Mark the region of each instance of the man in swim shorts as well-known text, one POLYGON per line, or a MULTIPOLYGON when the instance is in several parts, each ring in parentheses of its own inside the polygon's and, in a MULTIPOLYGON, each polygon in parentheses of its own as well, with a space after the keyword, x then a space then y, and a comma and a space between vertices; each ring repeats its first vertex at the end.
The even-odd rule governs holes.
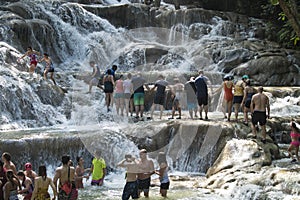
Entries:
POLYGON ((252 115, 252 132, 255 138, 257 137, 257 131, 255 126, 256 126, 258 122, 262 128, 262 142, 265 143, 266 143, 266 119, 270 117, 270 110, 269 99, 263 92, 263 88, 261 85, 258 89, 258 93, 252 96, 251 104, 250 107, 252 115), (266 111, 267 109, 267 113, 266 111))
POLYGON ((137 120, 139 117, 143 118, 144 106, 144 100, 145 94, 144 85, 149 91, 150 89, 149 87, 146 83, 145 85, 146 81, 142 76, 141 73, 138 73, 137 76, 133 77, 132 80, 133 87, 134 93, 133 99, 135 108, 136 116, 137 120))

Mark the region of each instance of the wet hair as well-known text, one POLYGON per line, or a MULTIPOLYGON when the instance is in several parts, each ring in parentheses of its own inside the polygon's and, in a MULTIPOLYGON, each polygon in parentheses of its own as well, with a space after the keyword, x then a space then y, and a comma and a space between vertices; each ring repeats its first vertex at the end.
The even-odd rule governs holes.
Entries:
POLYGON ((112 70, 110 69, 108 69, 107 72, 108 75, 112 75, 112 70))
POLYGON ((123 79, 123 75, 120 75, 119 79, 123 79))
POLYGON ((3 167, 4 164, 2 160, 0 160, 0 167, 3 167))
POLYGON ((118 68, 117 65, 113 65, 112 68, 115 72, 118 68))
POLYGON ((18 180, 16 176, 15 176, 13 171, 11 170, 7 170, 6 172, 6 176, 7 178, 11 183, 14 188, 15 182, 13 179, 14 179, 18 180))
POLYGON ((245 83, 246 83, 247 86, 250 86, 251 84, 250 79, 247 79, 245 83))
POLYGON ((17 172, 17 176, 21 176, 22 177, 22 181, 26 180, 25 179, 25 176, 24 171, 20 170, 17 172))
POLYGON ((296 122, 292 121, 291 124, 292 129, 293 128, 298 132, 300 132, 299 128, 297 126, 296 122))
POLYGON ((45 53, 43 55, 47 57, 49 57, 49 54, 45 53))
POLYGON ((90 61, 89 64, 95 64, 95 61, 90 61))
POLYGON ((62 162, 64 165, 68 164, 68 163, 70 160, 70 156, 68 155, 63 155, 62 158, 62 162))
POLYGON ((6 159, 4 160, 11 161, 11 157, 10 153, 6 152, 5 152, 1 155, 6 159))
POLYGON ((77 163, 79 163, 79 162, 82 157, 81 156, 77 156, 76 159, 77 163))
POLYGON ((167 163, 166 156, 164 152, 159 152, 157 159, 157 160, 159 164, 163 163, 167 163))
POLYGON ((259 92, 263 92, 263 87, 261 86, 257 88, 259 89, 258 90, 259 92))
POLYGON ((33 50, 31 46, 28 46, 27 49, 33 50))
POLYGON ((127 76, 127 78, 131 79, 132 78, 132 74, 130 73, 128 73, 127 76))
POLYGON ((46 166, 45 165, 41 165, 40 167, 39 165, 38 174, 38 175, 44 178, 44 180, 47 176, 46 166))

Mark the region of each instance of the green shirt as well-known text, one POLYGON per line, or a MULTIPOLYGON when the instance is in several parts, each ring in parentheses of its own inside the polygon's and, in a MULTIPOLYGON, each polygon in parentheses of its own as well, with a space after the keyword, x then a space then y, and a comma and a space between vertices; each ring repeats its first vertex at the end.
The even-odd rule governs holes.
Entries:
POLYGON ((107 168, 106 167, 106 164, 104 159, 100 158, 101 159, 94 158, 92 161, 93 166, 92 179, 93 180, 98 180, 102 178, 103 178, 103 169, 107 168))

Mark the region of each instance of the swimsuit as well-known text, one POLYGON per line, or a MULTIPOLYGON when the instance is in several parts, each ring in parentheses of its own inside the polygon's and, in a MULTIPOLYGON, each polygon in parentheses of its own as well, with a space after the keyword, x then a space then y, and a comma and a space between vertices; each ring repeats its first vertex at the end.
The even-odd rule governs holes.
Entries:
POLYGON ((12 190, 10 191, 9 200, 20 200, 18 198, 18 194, 17 190, 12 190))
POLYGON ((224 83, 224 99, 227 101, 232 101, 233 99, 233 93, 232 92, 233 84, 230 84, 230 87, 228 87, 227 83, 224 83))
POLYGON ((259 122, 260 125, 262 126, 266 124, 266 120, 267 116, 266 117, 266 112, 260 111, 255 111, 253 112, 252 121, 253 125, 255 125, 259 122))
POLYGON ((123 98, 124 94, 123 96, 124 93, 123 82, 122 80, 118 80, 116 81, 115 92, 115 96, 113 97, 118 98, 123 98))
POLYGON ((134 182, 126 182, 126 184, 124 188, 122 196, 122 200, 128 200, 130 197, 131 195, 132 199, 137 199, 139 197, 138 192, 138 185, 137 181, 132 181, 134 182))
POLYGON ((50 200, 50 194, 48 192, 48 188, 38 188, 37 194, 36 195, 34 199, 35 200, 50 200))
POLYGON ((105 81, 104 84, 104 92, 107 93, 113 93, 113 83, 110 81, 105 81))
POLYGON ((299 138, 300 138, 300 134, 296 132, 291 132, 290 135, 291 139, 292 138, 297 140, 291 142, 291 146, 292 145, 296 147, 299 147, 300 143, 299 138))
POLYGON ((255 93, 247 93, 247 99, 246 97, 245 107, 250 108, 252 97, 254 94, 255 93))
POLYGON ((32 65, 32 64, 36 66, 38 62, 37 63, 37 58, 36 54, 31 54, 27 56, 30 58, 30 65, 32 65))

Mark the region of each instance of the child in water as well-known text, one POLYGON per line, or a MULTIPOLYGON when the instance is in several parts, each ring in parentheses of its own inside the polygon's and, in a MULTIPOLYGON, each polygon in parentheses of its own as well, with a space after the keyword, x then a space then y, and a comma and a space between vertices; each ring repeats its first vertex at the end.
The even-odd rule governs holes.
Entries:
POLYGON ((289 156, 292 158, 292 162, 296 162, 298 160, 299 162, 299 156, 298 154, 300 142, 299 140, 300 136, 299 130, 295 122, 292 121, 291 124, 291 134, 290 132, 291 141, 290 145, 288 149, 289 156), (297 160, 293 158, 292 150, 295 149, 295 153, 297 160))

